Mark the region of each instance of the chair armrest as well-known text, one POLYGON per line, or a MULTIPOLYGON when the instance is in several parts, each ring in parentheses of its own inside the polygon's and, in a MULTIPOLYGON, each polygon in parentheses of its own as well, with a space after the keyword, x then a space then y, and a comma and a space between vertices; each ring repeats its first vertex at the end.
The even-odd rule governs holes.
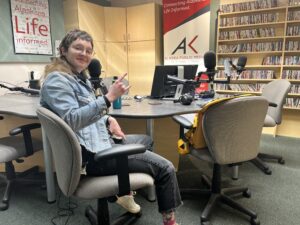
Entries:
POLYGON ((116 160, 117 172, 119 188, 119 196, 128 195, 130 192, 129 170, 128 163, 128 155, 136 154, 138 153, 142 153, 146 151, 146 147, 144 145, 140 144, 127 144, 123 145, 118 145, 100 152, 95 154, 94 158, 97 162, 101 160, 114 159, 116 160))
POLYGON ((139 153, 142 153, 146 151, 146 147, 144 145, 140 144, 127 144, 123 145, 118 145, 100 152, 96 153, 94 157, 95 161, 97 161, 105 159, 110 159, 115 158, 121 156, 126 156, 139 153))
POLYGON ((24 133, 26 131, 38 128, 42 127, 41 126, 39 123, 31 123, 33 124, 28 124, 24 125, 14 128, 11 130, 10 130, 9 134, 12 136, 20 134, 20 133, 24 133))
POLYGON ((182 127, 186 129, 191 129, 193 127, 193 123, 191 121, 184 117, 180 115, 176 115, 172 117, 175 122, 176 122, 182 127))
POLYGON ((269 104, 268 105, 272 107, 277 107, 278 105, 277 104, 273 102, 269 102, 269 104))
POLYGON ((17 127, 11 130, 10 130, 9 134, 12 136, 14 136, 22 133, 25 145, 26 155, 27 156, 33 155, 34 152, 32 139, 31 132, 32 129, 40 128, 42 126, 38 123, 31 123, 33 124, 28 124, 17 127))

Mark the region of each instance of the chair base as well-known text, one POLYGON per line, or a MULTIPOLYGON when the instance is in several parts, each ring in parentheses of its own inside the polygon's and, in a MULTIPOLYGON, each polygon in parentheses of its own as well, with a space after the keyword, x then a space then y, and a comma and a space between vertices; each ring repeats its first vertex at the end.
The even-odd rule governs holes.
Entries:
MULTIPOLYGON (((247 187, 243 187, 221 188, 220 180, 217 179, 221 177, 216 178, 212 182, 207 176, 203 175, 202 177, 202 181, 205 185, 209 187, 209 189, 203 189, 205 190, 197 189, 181 189, 180 191, 183 196, 187 194, 193 196, 197 195, 209 194, 210 196, 207 204, 202 212, 200 217, 201 225, 206 225, 210 224, 209 219, 211 213, 215 205, 220 202, 249 216, 251 225, 259 225, 260 221, 257 218, 257 214, 251 210, 244 207, 232 199, 230 196, 242 193, 243 196, 249 198, 251 197, 251 193, 247 187)), ((214 168, 214 174, 218 174, 221 171, 216 171, 220 168, 214 168)))
POLYGON ((35 180, 34 180, 23 178, 30 174, 39 172, 38 171, 38 166, 35 166, 23 172, 16 175, 15 173, 13 164, 11 162, 7 162, 6 165, 6 185, 2 200, 0 204, 0 211, 4 211, 8 209, 9 207, 9 203, 11 192, 13 188, 16 184, 14 183, 32 183, 36 182, 41 183, 45 183, 45 181, 35 180))
POLYGON ((263 153, 259 153, 257 157, 255 159, 251 160, 252 163, 267 175, 271 175, 272 173, 272 172, 269 167, 263 160, 278 160, 276 161, 280 164, 285 164, 285 161, 282 156, 267 154, 263 153))
POLYGON ((91 225, 123 225, 131 220, 135 220, 141 216, 143 212, 139 211, 141 212, 135 214, 128 212, 127 212, 123 214, 117 218, 112 222, 110 222, 110 219, 108 207, 108 199, 106 198, 104 199, 98 199, 98 211, 94 210, 91 206, 87 206, 86 210, 85 211, 85 215, 88 219, 91 225))
POLYGON ((280 164, 285 164, 285 161, 282 156, 269 154, 263 153, 259 153, 258 156, 260 159, 265 160, 278 160, 276 161, 280 164))

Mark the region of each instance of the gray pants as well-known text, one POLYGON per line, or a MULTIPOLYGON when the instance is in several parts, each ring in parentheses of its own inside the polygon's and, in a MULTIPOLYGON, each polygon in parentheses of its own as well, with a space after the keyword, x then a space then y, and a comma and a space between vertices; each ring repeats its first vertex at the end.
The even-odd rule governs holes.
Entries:
MULTIPOLYGON (((127 135, 125 140, 122 144, 130 144, 137 143, 144 144, 148 149, 146 152, 129 156, 128 163, 130 172, 138 172, 145 173, 151 175, 154 179, 156 190, 157 199, 159 210, 159 212, 168 212, 173 210, 182 204, 180 193, 178 185, 177 180, 175 169, 172 163, 166 159, 157 154, 152 151, 153 141, 149 136, 143 135, 127 135)), ((88 175, 109 175, 116 174, 116 165, 115 160, 107 160, 100 163, 93 160, 93 153, 88 153, 87 159, 88 163, 86 169, 88 175)))

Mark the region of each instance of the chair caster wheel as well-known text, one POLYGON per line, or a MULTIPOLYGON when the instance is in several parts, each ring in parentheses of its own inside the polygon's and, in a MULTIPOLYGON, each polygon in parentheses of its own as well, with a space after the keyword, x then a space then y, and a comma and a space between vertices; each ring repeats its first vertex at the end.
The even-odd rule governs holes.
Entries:
POLYGON ((8 202, 1 202, 0 205, 0 211, 4 211, 8 209, 9 205, 8 202))
POLYGON ((278 163, 283 165, 284 163, 285 165, 285 160, 281 158, 282 159, 278 159, 278 163))
POLYGON ((251 224, 252 225, 260 225, 260 221, 256 218, 251 218, 251 222, 250 220, 251 224))
POLYGON ((247 198, 250 198, 251 197, 251 193, 249 189, 247 189, 247 190, 243 192, 243 196, 247 198))
POLYGON ((208 218, 202 219, 204 218, 200 218, 200 225, 210 225, 211 224, 209 220, 206 219, 208 218))
POLYGON ((264 172, 265 174, 270 175, 272 174, 272 171, 268 168, 269 169, 265 169, 264 172))
POLYGON ((140 218, 142 215, 142 210, 140 210, 140 212, 134 214, 134 215, 136 218, 140 218))
POLYGON ((203 221, 205 222, 201 222, 200 225, 210 225, 210 222, 208 221, 203 221))

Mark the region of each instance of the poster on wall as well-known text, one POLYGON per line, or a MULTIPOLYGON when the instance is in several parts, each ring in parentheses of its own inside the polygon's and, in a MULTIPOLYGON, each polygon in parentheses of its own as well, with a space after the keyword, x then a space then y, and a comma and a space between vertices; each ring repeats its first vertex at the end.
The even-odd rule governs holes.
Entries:
POLYGON ((27 54, 48 55, 52 55, 52 47, 50 27, 49 14, 49 7, 48 0, 10 0, 11 8, 11 16, 13 33, 15 53, 18 54, 27 54))
POLYGON ((203 56, 205 52, 209 50, 210 20, 210 0, 163 0, 163 18, 164 48, 164 65, 177 65, 198 64, 198 70, 204 69, 203 56))

